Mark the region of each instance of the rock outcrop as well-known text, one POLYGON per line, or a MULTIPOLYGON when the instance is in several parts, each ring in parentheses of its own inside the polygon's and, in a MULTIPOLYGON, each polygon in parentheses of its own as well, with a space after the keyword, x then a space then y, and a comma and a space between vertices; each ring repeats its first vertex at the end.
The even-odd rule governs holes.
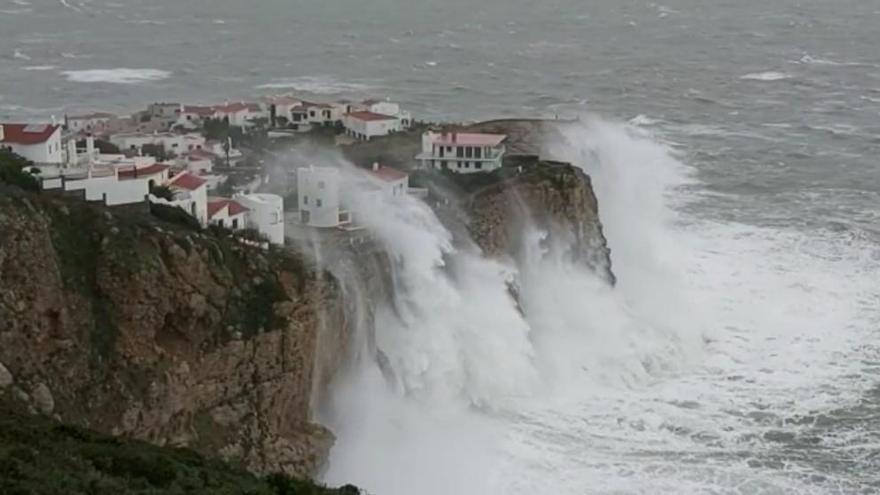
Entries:
POLYGON ((538 226, 549 236, 564 236, 571 258, 586 265, 613 284, 615 280, 611 270, 610 253, 598 214, 598 205, 589 176, 570 164, 526 159, 509 169, 507 175, 497 174, 499 179, 468 194, 465 204, 469 218, 468 227, 473 238, 487 255, 513 254, 522 247, 521 238, 527 224, 538 226))
POLYGON ((22 402, 33 411, 51 415, 64 422, 162 445, 188 446, 203 453, 222 456, 258 472, 278 471, 297 476, 309 476, 323 461, 333 441, 332 433, 310 420, 310 402, 321 367, 337 363, 344 350, 345 325, 342 296, 333 279, 310 268, 292 253, 276 250, 266 251, 223 236, 211 235, 156 221, 149 213, 110 211, 74 201, 4 189, 0 198, 0 399, 22 402))

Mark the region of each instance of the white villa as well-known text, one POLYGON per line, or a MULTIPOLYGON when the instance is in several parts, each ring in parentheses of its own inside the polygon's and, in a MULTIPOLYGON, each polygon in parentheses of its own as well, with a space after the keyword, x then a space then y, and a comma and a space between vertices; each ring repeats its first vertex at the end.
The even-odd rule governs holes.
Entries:
POLYGON ((366 173, 368 180, 357 185, 342 176, 339 169, 332 167, 303 167, 297 170, 297 183, 299 222, 304 225, 320 228, 336 228, 352 225, 354 221, 351 209, 358 210, 358 201, 370 201, 410 194, 408 174, 399 170, 374 163, 366 173))
POLYGON ((0 123, 0 148, 7 149, 33 162, 38 166, 60 166, 64 160, 64 152, 62 148, 61 126, 46 124, 30 124, 0 123))
POLYGON ((350 112, 363 111, 394 117, 399 121, 401 130, 409 128, 412 123, 412 119, 409 112, 401 110, 400 105, 389 100, 370 99, 358 104, 350 105, 350 112))
POLYGON ((249 210, 237 201, 225 198, 209 198, 207 207, 209 224, 215 225, 237 231, 247 228, 247 214, 249 210))
POLYGON ((74 116, 65 116, 65 126, 67 131, 73 134, 103 134, 112 131, 112 123, 119 119, 118 117, 109 113, 98 112, 93 114, 74 116))
POLYGON ((332 228, 351 223, 350 213, 341 207, 341 174, 337 168, 308 166, 297 169, 297 185, 299 217, 300 223, 313 227, 332 228))
POLYGON ((472 173, 489 172, 501 167, 503 158, 506 151, 505 143, 507 139, 507 135, 499 134, 465 133, 441 133, 429 131, 422 135, 422 151, 416 158, 422 168, 432 168, 438 170, 448 170, 458 173, 472 173))
POLYGON ((198 220, 201 225, 206 226, 208 220, 207 197, 207 181, 188 172, 184 172, 175 176, 166 184, 174 193, 174 199, 168 204, 182 208, 198 220))
POLYGON ((252 194, 235 194, 232 199, 248 210, 246 214, 247 226, 263 234, 272 244, 283 245, 285 239, 283 198, 277 195, 262 193, 254 193, 252 194))
POLYGON ((402 129, 401 122, 397 117, 376 113, 369 111, 358 111, 346 114, 343 119, 343 124, 347 134, 359 140, 368 140, 378 136, 385 136, 394 132, 398 132, 402 129))

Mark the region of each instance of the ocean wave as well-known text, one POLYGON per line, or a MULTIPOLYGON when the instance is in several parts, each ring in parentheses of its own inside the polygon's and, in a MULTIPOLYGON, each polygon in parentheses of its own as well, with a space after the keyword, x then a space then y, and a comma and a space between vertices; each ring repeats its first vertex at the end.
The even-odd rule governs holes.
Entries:
POLYGON ((22 70, 27 71, 47 71, 52 70, 56 68, 56 66, 50 65, 38 65, 34 66, 28 66, 22 67, 22 70))
POLYGON ((63 71, 61 72, 69 81, 86 83, 97 82, 101 82, 119 84, 135 84, 143 82, 156 81, 166 79, 171 76, 171 72, 157 69, 143 69, 116 68, 112 69, 100 69, 78 70, 63 71))
POLYGON ((31 60, 31 57, 27 55, 20 50, 19 49, 15 49, 13 56, 15 59, 26 60, 31 60))
POLYGON ((360 83, 344 82, 328 76, 305 76, 301 77, 276 79, 272 82, 256 86, 256 89, 290 89, 310 93, 328 95, 352 92, 360 92, 369 90, 371 87, 365 84, 360 83))
POLYGON ((793 76, 785 73, 772 71, 767 71, 769 72, 752 73, 741 76, 740 79, 746 80, 767 81, 776 81, 789 79, 793 76))
POLYGON ((650 118, 643 114, 640 114, 635 117, 629 120, 628 123, 635 126, 650 126, 658 124, 660 121, 650 118))
POLYGON ((33 8, 21 8, 17 9, 0 9, 0 14, 14 15, 19 14, 24 14, 33 12, 33 8))

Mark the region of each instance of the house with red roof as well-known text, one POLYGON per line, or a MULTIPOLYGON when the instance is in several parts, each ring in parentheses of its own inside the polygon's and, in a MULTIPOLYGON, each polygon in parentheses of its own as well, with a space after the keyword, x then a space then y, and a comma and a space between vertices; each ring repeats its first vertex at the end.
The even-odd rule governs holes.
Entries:
POLYGON ((385 136, 394 132, 398 132, 402 129, 400 120, 394 116, 377 113, 370 111, 357 111, 346 114, 343 118, 343 125, 347 134, 357 139, 366 141, 379 136, 385 136))
POLYGON ((207 205, 207 215, 209 224, 216 225, 236 231, 247 228, 247 220, 246 215, 250 210, 239 202, 232 199, 224 198, 209 198, 207 205))
POLYGON ((0 123, 0 148, 9 150, 33 162, 37 165, 51 165, 60 166, 64 159, 64 151, 62 145, 61 126, 52 124, 0 123))
POLYGON ((367 170, 368 175, 379 185, 385 195, 391 197, 402 196, 407 194, 409 190, 409 174, 400 170, 377 163, 373 164, 371 168, 367 170))
POLYGON ((422 137, 422 152, 415 157, 423 169, 447 170, 459 173, 473 173, 490 172, 501 167, 506 148, 507 135, 501 134, 444 132, 426 131, 422 137))
POLYGON ((153 197, 150 199, 156 202, 165 203, 182 208, 198 220, 201 225, 207 225, 208 218, 207 195, 207 185, 208 181, 189 172, 183 172, 174 176, 165 184, 174 194, 174 199, 170 202, 153 197))

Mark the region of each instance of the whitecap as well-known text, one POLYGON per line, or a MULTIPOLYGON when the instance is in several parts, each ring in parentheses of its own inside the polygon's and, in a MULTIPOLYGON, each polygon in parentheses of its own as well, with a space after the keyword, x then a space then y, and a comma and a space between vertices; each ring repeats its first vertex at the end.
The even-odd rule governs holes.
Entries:
POLYGON ((435 61, 427 61, 426 60, 425 65, 432 67, 434 67, 438 65, 439 64, 435 61))
POLYGON ((747 74, 740 77, 740 79, 746 80, 769 81, 776 81, 788 79, 792 77, 791 75, 785 73, 772 71, 767 71, 769 72, 753 73, 747 74))
POLYGON ((14 52, 14 58, 22 60, 31 60, 31 57, 25 54, 21 51, 21 50, 17 49, 14 52))
POLYGON ((63 71, 61 72, 69 81, 86 83, 99 82, 119 84, 135 84, 143 82, 164 80, 171 76, 171 72, 157 69, 145 69, 116 68, 112 69, 100 69, 78 70, 63 71))
POLYGON ((629 120, 628 123, 635 126, 649 126, 654 125, 658 123, 658 121, 650 118, 643 114, 640 114, 635 117, 629 120))
POLYGON ((364 84, 340 81, 330 76, 305 76, 301 77, 276 79, 269 83, 256 86, 256 89, 291 89, 310 93, 327 95, 344 93, 349 92, 362 92, 370 89, 370 86, 364 84))
POLYGON ((30 66, 22 67, 22 70, 27 71, 47 71, 52 70, 56 68, 56 66, 48 65, 39 65, 35 66, 30 66))

